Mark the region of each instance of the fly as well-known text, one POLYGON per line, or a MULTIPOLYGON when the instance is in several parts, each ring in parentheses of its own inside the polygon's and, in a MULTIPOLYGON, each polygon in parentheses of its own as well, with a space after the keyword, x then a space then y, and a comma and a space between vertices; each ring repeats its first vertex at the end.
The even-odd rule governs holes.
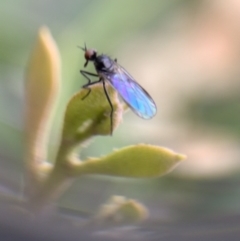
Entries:
POLYGON ((109 103, 111 110, 110 116, 111 126, 111 135, 113 131, 113 115, 114 109, 110 98, 106 89, 106 81, 108 81, 119 94, 132 110, 137 115, 144 119, 149 119, 153 117, 156 113, 157 109, 156 105, 151 97, 135 80, 123 67, 118 64, 116 59, 114 60, 108 56, 103 54, 101 55, 97 55, 97 51, 92 49, 87 49, 85 44, 85 48, 80 48, 86 53, 84 54, 86 61, 83 67, 87 67, 89 61, 92 61, 95 67, 97 74, 88 72, 80 69, 80 73, 88 80, 87 84, 83 85, 83 88, 87 89, 88 93, 84 96, 83 100, 90 94, 91 90, 90 86, 98 83, 102 82, 103 86, 104 92, 109 103), (89 76, 99 77, 99 80, 92 82, 89 76))

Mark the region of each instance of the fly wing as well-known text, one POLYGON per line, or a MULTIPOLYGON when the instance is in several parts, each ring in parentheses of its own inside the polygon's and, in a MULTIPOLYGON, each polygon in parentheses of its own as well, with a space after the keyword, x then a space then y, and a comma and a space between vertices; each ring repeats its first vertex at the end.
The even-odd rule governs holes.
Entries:
POLYGON ((117 65, 115 71, 110 73, 106 74, 106 78, 117 91, 121 96, 123 99, 137 115, 141 117, 141 118, 148 119, 152 118, 156 113, 157 109, 155 104, 153 100, 149 94, 138 84, 124 68, 119 65, 117 65))

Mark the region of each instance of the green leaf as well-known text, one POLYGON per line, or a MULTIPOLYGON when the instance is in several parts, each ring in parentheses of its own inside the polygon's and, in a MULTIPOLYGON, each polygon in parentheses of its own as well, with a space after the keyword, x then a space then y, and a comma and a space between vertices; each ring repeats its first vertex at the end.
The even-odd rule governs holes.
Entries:
POLYGON ((138 178, 157 177, 161 175, 165 174, 172 170, 180 161, 186 158, 184 155, 178 154, 168 149, 162 147, 140 144, 135 146, 131 146, 118 150, 107 156, 99 158, 90 159, 84 162, 78 162, 80 163, 72 162, 72 170, 70 175, 74 176, 88 174, 100 174, 105 175, 127 177, 138 178))
MULTIPOLYGON (((31 180, 29 183, 33 184, 33 179, 35 179, 35 185, 41 173, 40 166, 45 164, 47 148, 47 143, 51 118, 53 111, 53 106, 56 102, 57 96, 59 94, 60 78, 60 58, 58 49, 52 37, 50 32, 46 27, 42 27, 39 31, 35 45, 31 53, 30 59, 27 67, 25 91, 26 97, 25 126, 26 132, 26 152, 28 175, 31 180)), ((36 187, 32 188, 36 190, 36 187)))
MULTIPOLYGON (((74 95, 70 100, 67 106, 65 114, 62 135, 61 148, 70 151, 84 141, 95 135, 111 135, 111 126, 110 117, 111 109, 104 92, 103 87, 101 83, 91 86, 91 90, 90 94, 86 97, 88 90, 84 89, 74 95)), ((122 115, 124 110, 122 103, 119 101, 118 96, 116 92, 110 85, 106 85, 107 91, 111 100, 114 109, 113 118, 113 129, 115 129, 118 125, 122 119, 122 115)))
POLYGON ((140 222, 148 218, 149 214, 147 208, 142 204, 136 200, 130 199, 125 198, 127 197, 121 196, 112 196, 108 201, 108 202, 102 205, 96 215, 90 220, 89 224, 93 225, 109 227, 112 226, 124 225, 128 225, 140 222))

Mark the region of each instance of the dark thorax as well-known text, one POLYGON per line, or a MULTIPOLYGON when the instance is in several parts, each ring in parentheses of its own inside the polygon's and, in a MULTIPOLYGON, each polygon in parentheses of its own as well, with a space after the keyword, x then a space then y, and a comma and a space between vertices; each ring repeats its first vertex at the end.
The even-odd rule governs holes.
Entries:
POLYGON ((97 56, 94 62, 95 67, 97 72, 100 73, 104 73, 108 72, 109 73, 114 72, 114 67, 115 61, 111 59, 111 58, 106 55, 100 55, 98 56, 97 56))

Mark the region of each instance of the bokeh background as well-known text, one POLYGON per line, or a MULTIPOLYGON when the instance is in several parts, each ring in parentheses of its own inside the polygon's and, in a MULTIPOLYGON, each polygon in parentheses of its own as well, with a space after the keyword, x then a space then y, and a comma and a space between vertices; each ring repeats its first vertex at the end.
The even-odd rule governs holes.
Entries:
MULTIPOLYGON (((105 53, 118 60, 152 96, 158 106, 158 113, 151 121, 142 120, 129 110, 125 115, 123 122, 111 137, 96 137, 81 154, 82 159, 106 154, 117 148, 132 144, 146 143, 164 146, 187 155, 187 160, 179 166, 170 174, 159 179, 137 180, 89 177, 79 179, 61 198, 58 205, 64 209, 76 211, 67 214, 77 217, 80 211, 94 211, 112 195, 116 194, 138 199, 149 208, 150 216, 147 227, 157 234, 164 240, 170 240, 177 228, 178 240, 189 240, 207 237, 218 240, 234 240, 240 233, 235 233, 240 223, 240 176, 240 103, 240 2, 236 0, 191 1, 187 0, 126 0, 118 1, 96 0, 72 0, 68 1, 46 0, 9 0, 1 2, 0 15, 0 180, 0 192, 4 195, 22 196, 24 181, 24 78, 29 56, 35 42, 38 29, 44 25, 50 29, 59 49, 62 60, 62 83, 61 94, 56 111, 49 146, 49 161, 53 161, 57 146, 63 115, 67 101, 87 81, 78 73, 84 64, 83 52, 76 46, 86 43, 88 47, 97 49, 99 53, 105 53), (164 236, 161 230, 164 226, 164 236)), ((1 221, 2 225, 9 220, 5 216, 1 221)), ((14 223, 10 229, 14 230, 18 223, 14 223)), ((94 71, 90 63, 87 70, 94 71)))

